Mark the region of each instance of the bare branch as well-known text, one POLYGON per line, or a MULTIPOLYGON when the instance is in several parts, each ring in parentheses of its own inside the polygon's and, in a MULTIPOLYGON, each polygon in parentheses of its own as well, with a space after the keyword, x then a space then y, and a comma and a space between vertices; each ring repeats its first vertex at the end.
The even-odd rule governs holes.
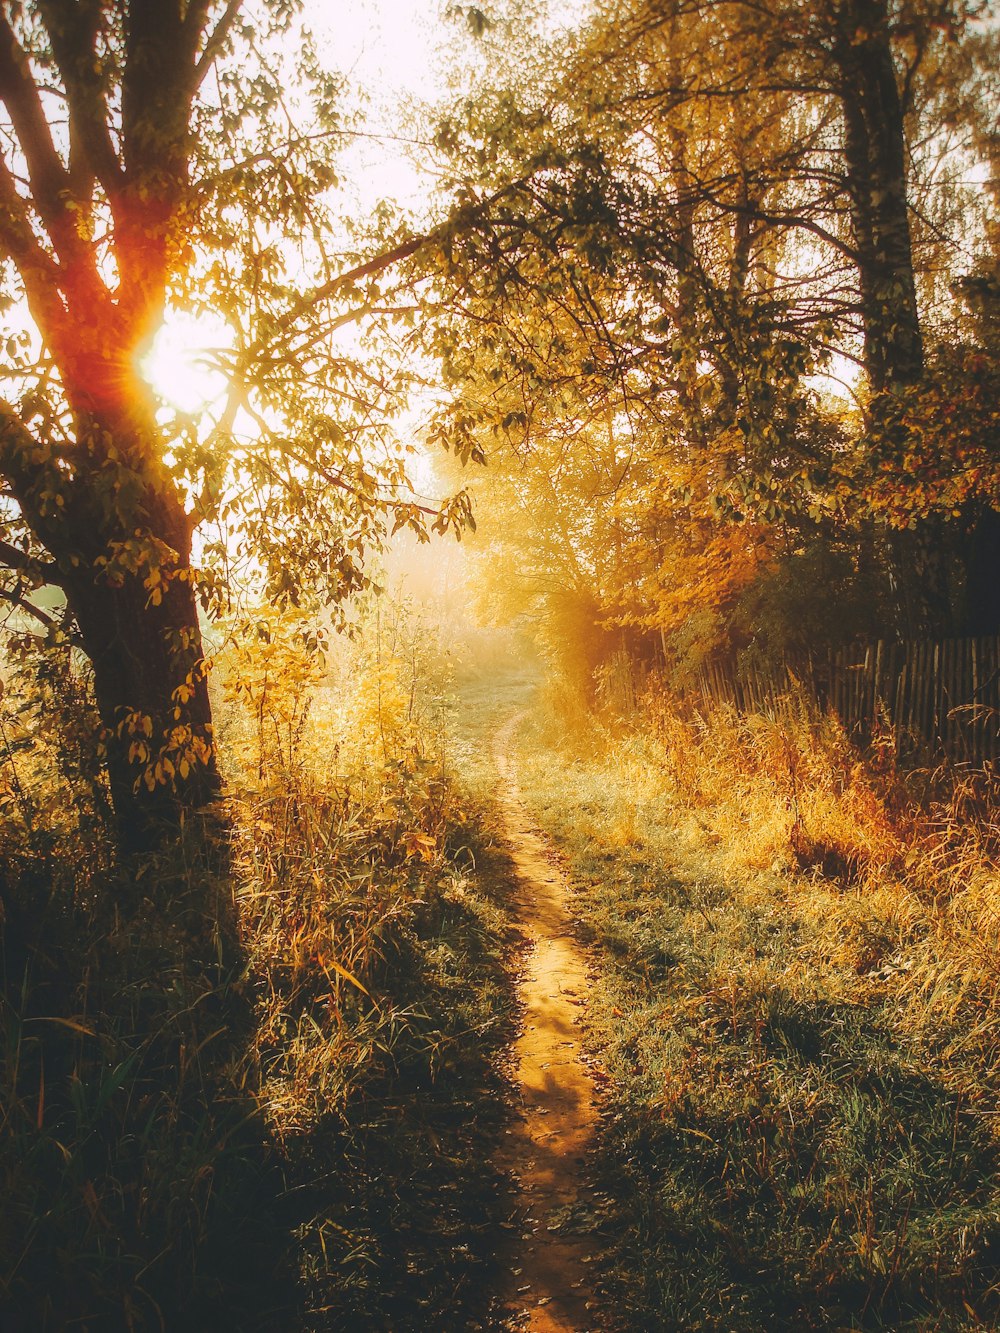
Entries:
MULTIPOLYGON (((242 7, 243 0, 229 0, 225 10, 206 40, 194 68, 192 91, 196 91, 201 85, 224 46, 225 42, 242 7)), ((188 13, 187 22, 191 21, 192 13, 196 11, 197 6, 192 6, 188 13)))

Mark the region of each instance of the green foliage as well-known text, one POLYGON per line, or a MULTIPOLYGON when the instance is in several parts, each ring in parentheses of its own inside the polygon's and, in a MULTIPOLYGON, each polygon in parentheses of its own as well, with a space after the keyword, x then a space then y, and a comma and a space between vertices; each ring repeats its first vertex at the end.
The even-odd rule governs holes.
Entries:
POLYGON ((3 841, 9 855, 35 855, 44 861, 57 855, 66 838, 92 845, 96 864, 103 865, 110 852, 108 841, 113 825, 113 812, 100 754, 100 727, 88 677, 66 636, 57 632, 49 644, 30 634, 5 636, 8 665, 0 700, 0 727, 3 841))
POLYGON ((997 406, 1000 389, 1000 360, 994 350, 955 342, 934 350, 923 382, 885 404, 875 415, 879 423, 865 452, 861 485, 864 500, 874 514, 898 528, 914 527, 925 517, 966 520, 984 507, 996 508, 999 478, 997 470, 1000 457, 1000 411, 997 406))
POLYGON ((776 663, 810 653, 820 654, 845 643, 877 638, 886 617, 889 594, 881 570, 860 568, 856 553, 843 547, 838 549, 819 537, 778 561, 742 593, 730 617, 730 632, 739 647, 751 645, 756 653, 776 663))

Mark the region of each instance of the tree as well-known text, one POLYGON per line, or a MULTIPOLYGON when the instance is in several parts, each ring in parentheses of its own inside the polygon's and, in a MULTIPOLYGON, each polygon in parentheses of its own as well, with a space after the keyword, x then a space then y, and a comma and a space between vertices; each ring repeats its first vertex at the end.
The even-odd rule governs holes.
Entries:
MULTIPOLYGON (((505 467, 495 437, 509 436, 522 454, 524 472, 537 468, 575 514, 576 541, 600 576, 593 583, 601 619, 671 636, 696 609, 712 613, 730 605, 751 574, 771 559, 778 544, 767 534, 777 515, 805 503, 803 476, 822 460, 830 432, 819 431, 800 384, 817 357, 802 337, 811 327, 818 343, 841 292, 822 287, 831 270, 822 264, 809 282, 780 277, 796 188, 792 166, 806 152, 789 135, 806 125, 786 92, 766 90, 749 100, 692 95, 703 53, 719 35, 688 10, 669 23, 607 25, 558 88, 537 94, 538 111, 517 113, 500 97, 493 110, 482 101, 464 131, 469 159, 524 182, 517 193, 455 241, 450 277, 459 289, 459 313, 442 344, 444 373, 458 390, 455 430, 476 433, 493 466, 505 467), (581 485, 605 426, 620 441, 589 499, 581 485), (553 446, 584 451, 577 464, 551 466, 553 446)), ((449 124, 442 140, 461 146, 463 131, 449 124)), ((541 503, 530 506, 534 527, 546 521, 541 503)))
POLYGON ((411 314, 405 297, 390 301, 378 278, 419 250, 421 239, 393 233, 385 221, 350 245, 330 202, 336 146, 348 125, 339 117, 337 84, 321 71, 304 35, 294 58, 282 50, 293 30, 293 6, 276 0, 251 20, 238 0, 4 0, 0 22, 0 252, 10 300, 26 305, 31 322, 8 330, 7 396, 0 402, 1 562, 9 572, 1 595, 39 622, 47 636, 70 640, 89 658, 120 839, 126 850, 147 848, 220 789, 198 605, 218 608, 224 598, 219 570, 238 559, 253 567, 273 597, 296 599, 308 582, 339 598, 365 582, 364 552, 390 522, 449 527, 468 512, 462 496, 432 515, 406 496, 403 460, 384 437, 384 423, 398 392, 399 368, 382 356, 363 362, 336 342, 345 324, 411 314), (139 372, 141 358, 170 304, 218 310, 230 326, 231 344, 219 354, 231 384, 228 405, 210 431, 157 402, 139 372), (54 617, 30 597, 44 583, 65 593, 66 615, 54 617), (193 534, 214 524, 201 543, 198 568, 193 534))
POLYGON ((946 632, 956 623, 950 586, 966 556, 950 510, 921 503, 919 490, 897 466, 918 453, 916 400, 924 383, 927 304, 918 300, 927 257, 939 265, 947 237, 940 224, 978 226, 970 193, 953 193, 948 218, 933 199, 913 215, 910 185, 925 185, 948 125, 961 123, 983 139, 974 104, 986 57, 969 4, 854 0, 758 5, 749 0, 654 1, 629 7, 605 6, 541 92, 495 98, 492 119, 481 101, 462 129, 453 118, 441 140, 490 170, 526 176, 517 204, 491 216, 456 245, 454 268, 476 334, 451 333, 444 365, 460 392, 457 429, 487 434, 490 417, 504 430, 545 442, 546 417, 621 415, 636 461, 621 485, 634 486, 631 513, 644 512, 638 550, 660 543, 662 578, 642 578, 648 625, 673 626, 684 601, 723 607, 750 567, 737 557, 750 540, 765 572, 826 542, 851 585, 872 587, 888 633, 946 632), (860 362, 868 374, 860 412, 823 401, 811 379, 832 353, 860 362))

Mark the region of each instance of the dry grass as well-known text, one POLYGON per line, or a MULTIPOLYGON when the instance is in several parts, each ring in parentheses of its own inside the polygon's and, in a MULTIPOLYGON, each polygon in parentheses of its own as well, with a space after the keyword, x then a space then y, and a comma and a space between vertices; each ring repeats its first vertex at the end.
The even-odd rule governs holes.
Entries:
POLYGON ((489 1160, 505 1114, 495 1060, 508 1035, 512 1002, 506 922, 491 885, 471 868, 477 821, 459 799, 441 760, 442 741, 416 661, 364 640, 321 676, 292 625, 278 625, 261 653, 240 652, 218 663, 219 708, 231 795, 224 826, 188 830, 178 846, 133 877, 115 870, 89 805, 74 809, 74 785, 50 763, 44 742, 21 755, 26 818, 13 807, 3 830, 0 1170, 0 1321, 6 1329, 426 1328, 454 1316, 467 1328, 491 1326, 492 1248, 503 1194, 489 1160))
POLYGON ((565 851, 580 886, 577 910, 604 974, 594 996, 592 1037, 610 1074, 598 1166, 607 1199, 608 1251, 605 1276, 626 1328, 739 1330, 831 1328, 993 1328, 1000 1313, 1000 1155, 994 1114, 1000 1087, 1000 993, 995 785, 989 775, 944 772, 897 778, 885 753, 864 764, 835 724, 792 699, 777 717, 740 717, 725 710, 683 717, 660 700, 642 708, 642 728, 605 727, 593 717, 553 754, 556 728, 539 722, 524 747, 526 786, 565 851))

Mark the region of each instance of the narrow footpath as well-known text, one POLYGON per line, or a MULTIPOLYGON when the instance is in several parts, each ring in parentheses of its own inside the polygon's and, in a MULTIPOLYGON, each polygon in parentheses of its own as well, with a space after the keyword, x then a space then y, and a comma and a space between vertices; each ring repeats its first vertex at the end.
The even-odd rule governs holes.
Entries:
POLYGON ((588 1275, 589 1242, 575 1233, 574 1218, 586 1201, 581 1191, 581 1161, 592 1140, 596 1112, 593 1079, 582 1057, 580 1023, 588 982, 586 959, 575 940, 566 904, 567 886, 551 852, 522 805, 511 753, 511 741, 523 715, 518 713, 495 734, 494 753, 501 784, 499 795, 505 832, 517 873, 516 914, 527 945, 519 988, 523 1009, 523 1030, 515 1046, 513 1075, 517 1090, 519 1115, 508 1139, 501 1164, 512 1173, 516 1183, 516 1220, 519 1238, 515 1245, 510 1296, 516 1327, 536 1333, 588 1333, 601 1327, 588 1275))

